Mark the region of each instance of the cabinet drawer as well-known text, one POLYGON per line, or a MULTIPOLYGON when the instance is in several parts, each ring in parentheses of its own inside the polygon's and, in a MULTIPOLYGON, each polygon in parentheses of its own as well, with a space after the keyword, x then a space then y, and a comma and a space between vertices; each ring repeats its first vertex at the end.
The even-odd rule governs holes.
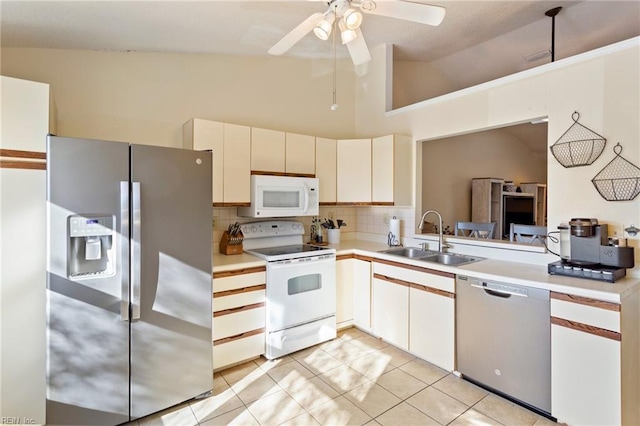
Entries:
POLYGON ((620 306, 612 303, 600 302, 594 300, 589 304, 590 299, 580 298, 575 302, 567 300, 572 296, 556 293, 552 293, 551 298, 550 313, 552 317, 560 318, 566 320, 620 333, 620 306))
POLYGON ((251 305, 237 308, 233 310, 215 312, 213 320, 213 339, 214 341, 244 333, 251 330, 260 329, 265 327, 265 308, 263 303, 256 305, 251 305))
POLYGON ((254 331, 246 333, 235 339, 231 338, 227 341, 223 341, 219 343, 214 342, 213 347, 213 364, 214 370, 219 370, 228 366, 242 362, 259 356, 265 353, 265 334, 263 329, 259 329, 254 331))
POLYGON ((373 266, 375 274, 383 275, 391 278, 395 278, 406 282, 419 284, 424 286, 433 288, 451 293, 455 293, 455 289, 454 278, 447 277, 429 273, 382 263, 374 262, 373 266))
POLYGON ((213 302, 213 312, 217 312, 255 304, 264 303, 265 301, 265 291, 264 286, 249 287, 248 290, 255 289, 251 291, 240 291, 236 293, 232 292, 218 293, 214 293, 213 302))
POLYGON ((214 294, 218 292, 233 290, 251 286, 262 285, 266 283, 266 273, 265 270, 248 273, 243 273, 235 275, 224 276, 221 272, 220 277, 218 274, 214 274, 213 281, 213 290, 214 294))

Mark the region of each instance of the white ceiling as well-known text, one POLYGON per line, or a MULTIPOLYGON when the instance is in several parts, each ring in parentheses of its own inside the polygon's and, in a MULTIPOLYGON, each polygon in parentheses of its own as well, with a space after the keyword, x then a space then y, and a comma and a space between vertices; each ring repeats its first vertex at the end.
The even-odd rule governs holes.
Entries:
MULTIPOLYGON (((310 14, 326 11, 326 2, 318 1, 55 1, 13 1, 1 0, 1 47, 23 47, 125 51, 203 53, 245 55, 266 55, 269 48, 310 14)), ((536 39, 538 44, 519 46, 519 58, 549 48, 551 36, 551 19, 543 13, 556 6, 564 7, 556 19, 558 52, 568 56, 635 36, 640 33, 640 1, 529 1, 497 1, 413 0, 445 7, 448 11, 442 24, 434 27, 389 18, 367 15, 361 27, 370 49, 382 43, 394 44, 395 58, 400 60, 431 61, 447 57, 468 48, 527 27, 525 40, 536 39)), ((310 33, 288 52, 287 56, 302 58, 332 58, 331 42, 322 42, 310 33)), ((485 54, 491 57, 504 51, 504 43, 493 43, 485 54)), ((341 46, 337 52, 340 57, 348 57, 347 49, 341 46)))

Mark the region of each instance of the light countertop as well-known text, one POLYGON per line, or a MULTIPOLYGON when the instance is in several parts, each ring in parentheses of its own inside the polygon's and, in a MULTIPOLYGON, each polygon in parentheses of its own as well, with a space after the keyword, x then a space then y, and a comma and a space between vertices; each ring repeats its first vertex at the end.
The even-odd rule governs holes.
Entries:
MULTIPOLYGON (((379 252, 390 248, 386 244, 375 242, 359 240, 346 240, 338 244, 331 244, 326 247, 335 248, 338 256, 342 255, 355 254, 383 259, 427 268, 435 270, 474 277, 486 280, 501 281, 513 284, 538 288, 615 303, 620 303, 628 296, 636 291, 640 290, 640 279, 632 277, 625 277, 613 283, 548 274, 546 265, 537 265, 490 259, 460 266, 451 266, 400 257, 379 252)), ((213 259, 214 264, 213 272, 219 272, 267 265, 264 260, 248 254, 234 255, 224 255, 216 252, 213 259)))

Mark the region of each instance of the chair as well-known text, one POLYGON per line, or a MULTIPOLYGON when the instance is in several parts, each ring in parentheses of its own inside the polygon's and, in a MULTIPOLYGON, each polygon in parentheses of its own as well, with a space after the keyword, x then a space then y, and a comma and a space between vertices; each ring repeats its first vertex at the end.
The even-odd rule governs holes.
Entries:
POLYGON ((547 236, 547 226, 541 226, 517 224, 511 223, 510 226, 510 241, 521 242, 539 245, 545 245, 545 241, 547 236))
POLYGON ((493 239, 494 230, 496 223, 494 222, 485 223, 475 222, 464 222, 456 221, 455 226, 455 235, 474 238, 489 239, 493 239))

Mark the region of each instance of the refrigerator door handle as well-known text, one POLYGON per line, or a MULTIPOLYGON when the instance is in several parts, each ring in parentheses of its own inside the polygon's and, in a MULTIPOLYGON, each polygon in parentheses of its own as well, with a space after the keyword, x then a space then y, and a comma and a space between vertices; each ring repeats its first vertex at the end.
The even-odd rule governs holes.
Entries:
POLYGON ((141 230, 141 213, 140 190, 140 182, 132 182, 132 218, 131 259, 131 276, 132 298, 132 308, 131 319, 134 320, 140 319, 140 304, 141 296, 140 292, 141 278, 140 252, 141 230))
POLYGON ((129 181, 120 181, 120 233, 117 237, 119 240, 119 247, 121 282, 121 295, 120 310, 121 320, 125 321, 129 321, 129 305, 130 301, 129 292, 129 256, 128 252, 129 230, 129 181))

